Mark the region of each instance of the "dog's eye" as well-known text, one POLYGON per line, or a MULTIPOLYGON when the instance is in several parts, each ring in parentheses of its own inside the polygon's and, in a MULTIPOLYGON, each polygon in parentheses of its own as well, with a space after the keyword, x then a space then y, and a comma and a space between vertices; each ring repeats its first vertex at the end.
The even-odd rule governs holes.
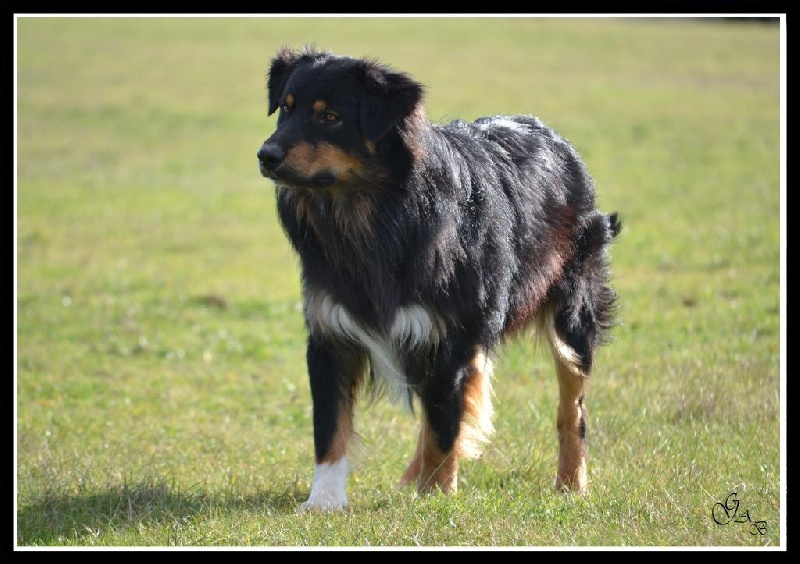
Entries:
POLYGON ((286 114, 287 114, 291 111, 291 107, 285 103, 280 105, 280 112, 286 114))
POLYGON ((318 117, 319 121, 323 123, 328 125, 332 125, 338 123, 340 119, 338 115, 331 111, 322 111, 318 117))

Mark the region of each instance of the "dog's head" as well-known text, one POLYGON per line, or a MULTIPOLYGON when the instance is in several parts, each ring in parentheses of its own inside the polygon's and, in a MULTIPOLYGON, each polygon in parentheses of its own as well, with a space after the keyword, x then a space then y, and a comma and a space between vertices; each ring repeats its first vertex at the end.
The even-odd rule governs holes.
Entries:
POLYGON ((358 187, 382 174, 382 166, 377 156, 378 146, 406 118, 422 103, 423 87, 407 75, 374 61, 339 56, 307 47, 299 51, 282 48, 272 60, 268 75, 268 115, 279 112, 276 131, 266 140, 257 153, 262 174, 280 185, 291 187, 318 188, 358 187))

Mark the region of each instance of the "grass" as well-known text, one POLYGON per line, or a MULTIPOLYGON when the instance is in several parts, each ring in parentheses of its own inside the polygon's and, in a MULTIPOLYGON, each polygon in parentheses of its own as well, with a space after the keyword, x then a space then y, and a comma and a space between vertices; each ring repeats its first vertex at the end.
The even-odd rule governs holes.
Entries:
POLYGON ((784 547, 781 472, 781 290, 779 25, 738 21, 622 18, 86 18, 24 17, 17 19, 16 352, 16 547, 574 547, 784 547), (427 110, 433 120, 514 112, 538 114, 578 146, 597 182, 600 208, 619 211, 626 226, 612 253, 615 286, 622 298, 614 343, 600 351, 588 397, 591 494, 584 497, 554 496, 556 380, 547 357, 522 341, 509 343, 496 365, 496 437, 481 460, 463 464, 457 497, 422 496, 392 487, 412 453, 416 421, 398 407, 381 404, 357 412, 361 442, 349 484, 350 510, 336 515, 295 514, 310 489, 313 451, 297 263, 275 219, 272 186, 258 174, 255 152, 275 124, 266 114, 264 78, 268 62, 278 45, 311 42, 345 53, 374 56, 410 72, 427 85, 427 110), (745 523, 716 524, 711 509, 735 490, 743 513, 768 524, 763 536, 745 523))

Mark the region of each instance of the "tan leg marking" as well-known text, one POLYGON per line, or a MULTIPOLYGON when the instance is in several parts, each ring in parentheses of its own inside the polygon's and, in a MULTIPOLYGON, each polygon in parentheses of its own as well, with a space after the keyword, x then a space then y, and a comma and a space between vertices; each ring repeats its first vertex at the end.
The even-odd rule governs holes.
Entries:
POLYGON ((559 386, 560 399, 557 414, 557 427, 559 443, 559 454, 558 471, 555 485, 557 490, 585 493, 588 487, 588 482, 585 437, 586 413, 584 402, 585 375, 572 363, 565 362, 563 358, 556 356, 555 363, 559 386))
POLYGON ((426 419, 421 426, 415 454, 400 480, 399 485, 407 485, 416 482, 418 491, 425 493, 431 493, 440 490, 444 493, 455 493, 457 489, 457 482, 458 460, 455 448, 450 454, 442 453, 437 446, 435 437, 428 424, 426 419))
POLYGON ((400 480, 398 485, 406 485, 416 482, 419 492, 429 492, 439 490, 445 493, 457 492, 458 459, 462 457, 474 458, 480 455, 483 446, 493 433, 492 418, 493 411, 491 401, 491 382, 492 362, 480 347, 475 353, 469 367, 471 372, 464 389, 464 417, 461 423, 458 437, 451 452, 447 453, 441 452, 437 444, 436 438, 430 427, 424 414, 414 455, 400 480))
POLYGON ((329 450, 317 463, 334 463, 338 461, 347 454, 347 448, 353 433, 352 416, 352 410, 351 406, 343 402, 340 406, 337 429, 329 450))

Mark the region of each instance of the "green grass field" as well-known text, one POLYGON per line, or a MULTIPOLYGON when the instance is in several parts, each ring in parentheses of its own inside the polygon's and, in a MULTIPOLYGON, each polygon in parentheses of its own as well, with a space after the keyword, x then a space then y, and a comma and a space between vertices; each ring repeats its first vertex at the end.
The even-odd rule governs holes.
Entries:
POLYGON ((15 471, 15 547, 489 547, 735 547, 771 549, 785 547, 782 464, 781 198, 780 25, 755 22, 686 19, 594 18, 469 18, 19 17, 17 25, 15 471), (266 114, 265 74, 277 47, 307 42, 352 55, 377 57, 427 84, 427 112, 435 120, 503 113, 536 114, 577 145, 597 182, 600 209, 619 212, 625 226, 612 251, 614 284, 620 296, 620 323, 613 343, 599 351, 587 400, 591 493, 583 497, 554 495, 557 384, 549 357, 523 341, 509 343, 495 364, 495 438, 480 460, 463 463, 457 496, 424 496, 393 488, 413 452, 417 421, 398 406, 381 403, 358 411, 356 425, 362 437, 348 488, 351 509, 334 515, 295 514, 311 487, 313 450, 297 262, 275 218, 273 185, 260 176, 255 153, 275 124, 266 114), (721 507, 735 491, 739 509, 716 521, 721 507))

